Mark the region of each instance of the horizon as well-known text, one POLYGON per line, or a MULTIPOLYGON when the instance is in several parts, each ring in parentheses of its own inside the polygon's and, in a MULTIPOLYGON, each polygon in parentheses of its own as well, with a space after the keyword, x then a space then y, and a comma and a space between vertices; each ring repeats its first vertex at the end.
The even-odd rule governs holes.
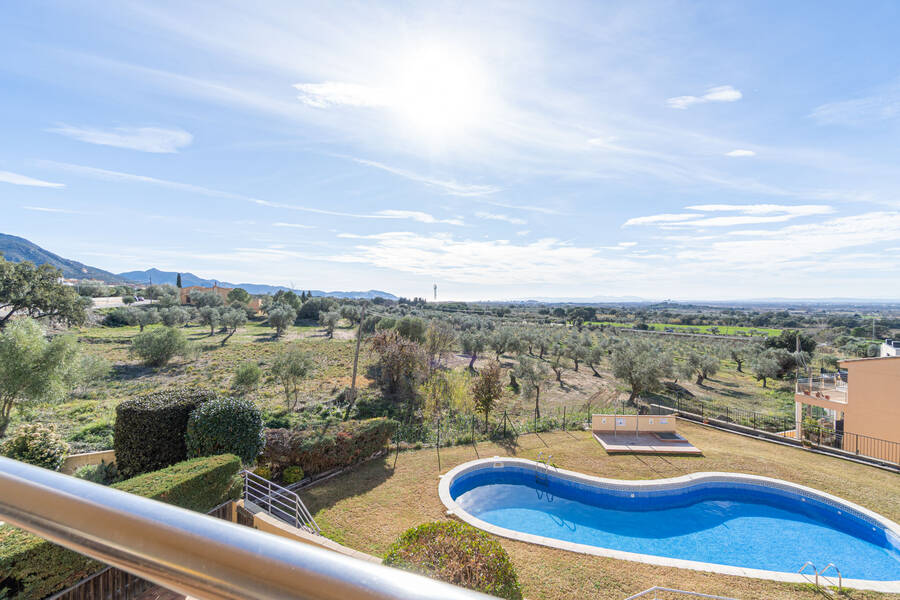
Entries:
POLYGON ((115 273, 156 268, 225 281, 336 291, 380 290, 400 296, 429 298, 436 282, 439 300, 498 301, 549 298, 633 297, 684 302, 900 298, 900 174, 893 164, 900 121, 900 42, 896 37, 900 7, 890 2, 870 3, 863 12, 850 5, 792 4, 587 3, 448 6, 271 3, 250 11, 240 3, 193 5, 135 2, 124 5, 70 5, 41 1, 9 6, 0 29, 0 81, 5 90, 0 175, 6 232, 29 240, 52 253, 115 273))

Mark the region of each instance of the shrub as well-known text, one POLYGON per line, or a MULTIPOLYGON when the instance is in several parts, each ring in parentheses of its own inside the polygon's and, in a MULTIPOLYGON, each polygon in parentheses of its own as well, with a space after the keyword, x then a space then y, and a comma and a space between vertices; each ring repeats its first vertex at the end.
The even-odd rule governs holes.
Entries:
POLYGON ((406 531, 388 551, 383 564, 423 574, 430 577, 460 586, 510 600, 521 600, 522 594, 514 568, 506 552, 501 545, 486 534, 465 523, 444 521, 424 524, 406 531))
MULTIPOLYGON (((2 525, 0 529, 0 598, 13 597, 23 600, 35 600, 46 597, 102 569, 103 564, 9 525, 2 525)), ((240 459, 232 454, 186 461, 163 470, 114 484, 114 488, 189 509, 205 512, 230 499, 237 499, 240 491, 240 459)))
POLYGON ((253 463, 265 444, 261 412, 249 401, 244 399, 222 398, 204 403, 191 413, 188 422, 185 437, 188 456, 192 457, 231 453, 238 456, 246 463, 253 463))
POLYGON ((110 485, 121 480, 118 470, 115 463, 107 463, 103 461, 97 465, 86 465, 79 468, 75 471, 74 476, 89 481, 103 485, 110 485))
POLYGON ((138 334, 132 342, 130 352, 138 356, 148 366, 160 367, 165 365, 176 355, 184 356, 188 352, 189 344, 185 335, 181 330, 169 327, 164 327, 138 334))
MULTIPOLYGON (((103 325, 109 327, 121 327, 136 324, 136 316, 133 310, 126 308, 118 307, 109 312, 104 318, 102 322, 103 325)), ((133 303, 133 297, 130 297, 133 303)))
POLYGON ((282 474, 282 480, 284 483, 289 485, 301 481, 304 477, 304 473, 301 467, 295 465, 285 468, 282 474))
POLYGON ((57 432, 54 425, 46 425, 39 423, 28 423, 20 426, 13 434, 0 448, 0 454, 10 458, 48 469, 55 470, 59 469, 68 453, 70 447, 57 432))
POLYGON ((260 381, 262 374, 260 367, 256 364, 251 362, 245 362, 238 366, 234 374, 232 381, 232 389, 242 394, 246 394, 256 389, 260 381))
POLYGON ((190 413, 201 404, 215 398, 215 393, 208 390, 193 390, 175 389, 151 394, 132 400, 124 401, 117 406, 114 434, 114 445, 118 467, 124 476, 132 476, 162 468, 183 460, 187 457, 185 438, 190 413))
POLYGON ((279 473, 289 466, 300 466, 306 475, 314 475, 335 468, 349 466, 369 457, 385 447, 399 426, 397 422, 389 419, 379 418, 363 421, 347 421, 320 428, 300 430, 272 429, 266 431, 266 445, 259 463, 269 465, 274 473, 279 473))
POLYGON ((89 446, 96 449, 111 449, 113 446, 113 424, 106 420, 102 420, 87 424, 79 429, 68 438, 68 442, 74 442, 78 445, 89 446))

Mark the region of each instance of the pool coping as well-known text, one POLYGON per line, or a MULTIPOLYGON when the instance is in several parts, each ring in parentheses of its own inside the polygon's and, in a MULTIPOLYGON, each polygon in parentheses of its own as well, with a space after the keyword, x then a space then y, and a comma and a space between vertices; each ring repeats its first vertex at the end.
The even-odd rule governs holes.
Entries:
MULTIPOLYGON (((495 457, 464 462, 440 477, 439 496, 448 513, 477 528, 505 538, 586 554, 663 566, 792 583, 809 583, 812 577, 794 573, 740 567, 636 553, 582 544, 521 532, 492 525, 468 513, 451 497, 450 486, 456 477, 489 465, 495 468, 513 464, 533 468, 545 468, 543 464, 525 458, 495 457)), ((827 504, 837 505, 863 519, 874 522, 900 540, 900 525, 872 511, 836 496, 819 490, 779 479, 741 473, 715 472, 699 472, 671 478, 647 480, 623 480, 598 477, 567 470, 550 467, 550 474, 560 478, 608 489, 628 489, 659 490, 679 488, 691 483, 704 482, 722 482, 751 483, 806 495, 827 504)), ((900 593, 900 581, 881 581, 843 578, 843 587, 890 593, 900 593)))

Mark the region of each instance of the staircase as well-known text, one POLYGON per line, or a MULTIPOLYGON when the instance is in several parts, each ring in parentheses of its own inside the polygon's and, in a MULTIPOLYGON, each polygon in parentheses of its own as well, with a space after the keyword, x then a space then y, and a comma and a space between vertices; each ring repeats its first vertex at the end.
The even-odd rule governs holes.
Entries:
POLYGON ((310 513, 297 494, 247 470, 242 470, 241 475, 244 483, 242 497, 245 501, 253 504, 277 519, 296 527, 318 535, 322 532, 310 513))

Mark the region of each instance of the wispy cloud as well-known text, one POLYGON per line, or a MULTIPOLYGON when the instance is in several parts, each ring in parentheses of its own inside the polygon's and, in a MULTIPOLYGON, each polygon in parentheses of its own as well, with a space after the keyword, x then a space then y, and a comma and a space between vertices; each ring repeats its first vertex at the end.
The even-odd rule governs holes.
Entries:
POLYGON ((358 84, 343 82, 324 82, 322 83, 300 83, 293 85, 301 94, 297 97, 305 104, 318 108, 340 105, 358 107, 381 107, 389 104, 389 100, 384 90, 358 84))
POLYGON ((668 106, 678 109, 686 109, 692 105, 713 102, 732 102, 740 100, 743 96, 740 91, 729 85, 710 87, 704 94, 699 96, 689 95, 668 98, 666 102, 668 106))
POLYGON ((314 229, 315 227, 311 225, 302 224, 296 223, 280 222, 272 223, 274 227, 288 228, 309 229, 314 229))
POLYGON ((88 143, 129 149, 152 153, 176 153, 179 148, 189 145, 193 140, 193 136, 186 131, 179 129, 169 129, 153 127, 118 127, 110 129, 106 129, 91 127, 79 127, 62 124, 56 127, 48 129, 49 132, 55 133, 88 143))
POLYGON ((654 215, 631 218, 624 223, 623 227, 661 223, 685 221, 702 215, 694 213, 666 213, 654 215))
POLYGON ((751 157, 756 155, 755 151, 744 149, 736 149, 725 153, 726 156, 733 157, 751 157))
POLYGON ((384 171, 403 178, 437 188, 448 194, 459 196, 481 196, 495 193, 501 191, 499 187, 491 185, 463 184, 452 180, 430 177, 399 168, 394 167, 375 161, 357 158, 352 158, 357 163, 384 171))
POLYGON ((873 95, 852 99, 823 104, 815 108, 809 116, 822 124, 853 125, 859 125, 893 119, 900 117, 900 84, 895 84, 873 95))
POLYGON ((490 220, 501 221, 516 225, 523 225, 527 223, 527 221, 523 219, 502 214, 485 212, 483 211, 479 211, 475 213, 477 218, 485 220, 490 220))
POLYGON ((741 204, 707 204, 703 205, 693 205, 685 207, 688 210, 692 210, 706 212, 735 212, 758 215, 763 214, 783 213, 795 216, 802 216, 828 214, 834 212, 833 207, 826 205, 794 205, 760 204, 745 205, 741 204))
POLYGON ((426 223, 439 223, 455 225, 464 225, 460 219, 438 219, 427 213, 419 211, 395 210, 388 209, 370 213, 357 213, 338 211, 272 201, 201 186, 147 176, 127 173, 81 165, 51 161, 41 161, 42 165, 63 170, 98 179, 110 181, 143 183, 211 197, 230 199, 248 202, 262 206, 333 216, 366 219, 406 219, 426 223))
POLYGON ((65 184, 45 181, 33 178, 23 175, 6 171, 0 171, 0 182, 16 185, 38 187, 57 188, 61 188, 65 187, 65 184))
POLYGON ((22 206, 23 209, 32 211, 41 212, 53 213, 76 214, 80 214, 79 212, 67 209, 55 208, 49 207, 27 206, 22 206))
POLYGON ((695 213, 659 214, 633 218, 626 221, 622 227, 641 225, 657 225, 666 229, 689 227, 724 227, 742 225, 784 222, 799 217, 828 214, 835 211, 832 207, 825 205, 786 205, 764 204, 743 205, 737 204, 708 204, 685 206, 686 210, 696 211, 695 213), (708 213, 733 212, 740 213, 740 216, 708 216, 708 213))

